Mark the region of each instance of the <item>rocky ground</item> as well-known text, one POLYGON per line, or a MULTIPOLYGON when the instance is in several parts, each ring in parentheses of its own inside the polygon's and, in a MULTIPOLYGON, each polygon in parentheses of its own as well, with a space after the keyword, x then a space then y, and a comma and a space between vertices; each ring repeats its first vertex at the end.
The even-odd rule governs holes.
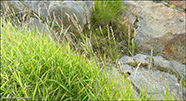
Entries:
MULTIPOLYGON (((172 8, 167 2, 139 1, 123 1, 123 6, 126 6, 128 8, 125 14, 124 19, 128 19, 126 24, 131 26, 135 32, 135 39, 138 49, 142 54, 137 54, 133 57, 125 56, 122 57, 115 66, 108 66, 106 70, 109 71, 111 70, 110 75, 117 73, 118 77, 125 75, 128 80, 132 82, 134 90, 136 91, 136 96, 138 96, 145 90, 147 90, 146 96, 148 97, 152 96, 149 94, 153 93, 152 97, 156 99, 163 99, 162 97, 165 90, 166 89, 172 93, 174 99, 186 99, 186 91, 182 84, 184 80, 186 83, 185 50, 186 46, 185 43, 186 39, 185 18, 185 11, 172 8), (167 88, 164 83, 169 84, 167 88), (154 53, 158 56, 153 56, 154 53)), ((69 25, 68 19, 74 20, 69 17, 74 16, 82 28, 87 25, 89 26, 93 3, 92 1, 86 1, 71 2, 69 3, 61 1, 58 4, 51 1, 28 1, 26 0, 21 3, 17 1, 6 1, 9 6, 14 9, 16 13, 24 15, 25 11, 30 11, 33 13, 29 13, 30 16, 34 16, 29 19, 29 28, 32 28, 36 26, 42 31, 46 31, 46 26, 43 22, 50 24, 53 22, 47 22, 53 19, 57 20, 57 22, 61 22, 65 25, 69 25), (62 9, 60 8, 68 10, 69 15, 59 9, 62 9), (29 10, 24 8, 24 6, 28 6, 29 10), (34 15, 35 11, 38 15, 34 15), (76 13, 76 17, 72 14, 76 13), (64 19, 57 19, 62 17, 64 19)), ((176 1, 168 1, 176 5, 181 9, 186 9, 182 2, 176 1)), ((59 23, 55 23, 56 26, 61 24, 59 23)), ((77 23, 73 23, 74 25, 77 23)))
POLYGON ((169 84, 168 89, 173 93, 174 97, 178 97, 181 99, 186 99, 186 92, 185 87, 183 87, 180 81, 180 77, 184 81, 186 81, 185 53, 186 43, 185 35, 186 37, 185 20, 185 12, 182 10, 186 8, 181 2, 177 1, 171 1, 169 2, 179 6, 180 9, 175 8, 171 8, 170 4, 166 2, 162 1, 158 2, 144 1, 124 1, 123 4, 129 8, 126 12, 125 19, 129 19, 129 25, 134 28, 135 32, 135 37, 136 43, 138 47, 142 54, 137 54, 133 57, 123 56, 119 61, 119 66, 118 66, 122 73, 129 75, 127 78, 133 83, 138 92, 142 92, 142 86, 144 86, 147 91, 147 96, 150 97, 150 92, 151 92, 150 88, 153 89, 153 97, 158 99, 162 97, 161 93, 164 91, 166 87, 161 83, 164 81, 169 84), (158 56, 152 56, 154 52, 158 56))

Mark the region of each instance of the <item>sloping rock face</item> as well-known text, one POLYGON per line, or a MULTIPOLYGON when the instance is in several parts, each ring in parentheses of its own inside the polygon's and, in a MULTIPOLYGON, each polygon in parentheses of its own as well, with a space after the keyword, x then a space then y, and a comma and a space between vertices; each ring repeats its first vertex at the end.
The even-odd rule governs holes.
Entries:
POLYGON ((176 60, 183 63, 186 63, 185 61, 186 55, 185 56, 186 52, 185 54, 186 48, 186 33, 182 34, 177 34, 173 37, 175 38, 173 38, 167 42, 163 49, 161 53, 164 58, 171 60, 176 60))
MULTIPOLYGON (((24 14, 31 16, 30 22, 31 20, 32 22, 33 17, 41 21, 37 23, 43 22, 41 23, 45 22, 49 25, 52 24, 52 21, 55 21, 55 25, 57 24, 62 27, 62 23, 65 26, 70 26, 68 25, 75 26, 79 26, 82 28, 84 28, 84 26, 90 24, 90 17, 92 13, 92 9, 93 1, 57 1, 59 2, 46 0, 45 1, 41 0, 32 1, 28 0, 23 0, 22 2, 18 1, 3 1, 1 5, 6 7, 9 6, 10 10, 15 12, 15 14, 20 15, 17 17, 22 18, 24 14), (71 20, 75 20, 77 22, 75 22, 71 20), (34 11, 34 13, 32 12, 30 11, 34 11), (5 6, 6 4, 7 6, 5 6), (73 19, 70 19, 71 18, 73 19)), ((34 22, 33 21, 33 25, 40 25, 38 24, 34 24, 38 21, 34 22)), ((90 25, 89 26, 90 28, 90 25)))
MULTIPOLYGON (((129 5, 129 7, 133 7, 131 11, 131 9, 127 10, 132 13, 136 18, 137 16, 136 20, 139 22, 136 25, 135 32, 136 36, 135 39, 139 50, 144 53, 150 53, 150 50, 153 49, 155 53, 159 53, 159 55, 161 55, 161 53, 164 58, 171 60, 175 60, 181 63, 185 63, 185 45, 186 37, 185 39, 186 34, 185 23, 185 13, 171 8, 166 6, 167 4, 164 2, 158 2, 158 3, 150 1, 124 1, 124 5, 129 5)), ((128 18, 132 20, 132 17, 128 18)))
POLYGON ((167 98, 167 99, 180 100, 186 99, 185 96, 186 91, 184 87, 182 87, 182 85, 178 79, 179 78, 184 78, 185 82, 186 80, 186 73, 185 75, 186 70, 185 65, 175 61, 169 61, 160 56, 156 56, 152 57, 151 56, 142 54, 138 54, 133 57, 125 56, 123 56, 118 62, 118 67, 122 73, 123 73, 127 75, 127 79, 129 80, 133 83, 134 89, 135 87, 137 92, 138 90, 138 95, 142 94, 146 95, 147 98, 151 98, 155 100, 161 100, 164 98, 164 94, 168 93, 172 94, 172 96, 167 98), (152 62, 150 62, 151 58, 152 58, 152 62))

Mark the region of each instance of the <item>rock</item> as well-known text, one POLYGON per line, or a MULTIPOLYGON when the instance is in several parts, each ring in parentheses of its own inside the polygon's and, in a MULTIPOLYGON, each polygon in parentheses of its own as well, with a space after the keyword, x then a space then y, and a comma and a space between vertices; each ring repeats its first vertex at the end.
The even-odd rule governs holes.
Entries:
POLYGON ((11 19, 8 19, 12 22, 16 23, 16 25, 20 23, 17 23, 17 21, 15 22, 16 21, 12 19, 16 17, 19 19, 21 19, 21 17, 22 17, 24 13, 24 9, 22 4, 18 1, 2 1, 1 4, 1 8, 4 10, 2 12, 3 16, 5 14, 7 15, 5 16, 11 19), (3 12, 7 12, 5 13, 3 13, 3 12))
POLYGON ((133 68, 132 70, 131 66, 127 65, 121 65, 119 66, 122 73, 130 75, 133 73, 133 68))
POLYGON ((117 84, 117 86, 122 86, 121 89, 122 90, 126 89, 124 88, 129 88, 131 92, 133 95, 134 99, 139 99, 139 97, 138 93, 132 85, 129 85, 130 81, 127 81, 118 71, 115 67, 111 67, 107 66, 103 69, 103 73, 105 77, 106 75, 108 78, 108 83, 110 83, 110 79, 114 79, 114 82, 112 87, 114 88, 117 84))
MULTIPOLYGON (((23 0, 22 3, 19 1, 8 1, 4 3, 6 4, 12 9, 14 9, 15 13, 27 14, 24 12, 28 12, 28 10, 32 10, 37 13, 40 17, 45 19, 48 15, 47 10, 48 6, 50 2, 46 1, 41 1, 39 0, 37 1, 23 0), (29 9, 26 8, 28 7, 29 9)), ((28 14, 32 16, 34 15, 32 14, 28 14)))
MULTIPOLYGON (((181 78, 179 77, 184 78, 186 78, 186 70, 185 65, 182 64, 178 62, 174 61, 170 61, 165 59, 161 56, 153 56, 152 58, 152 62, 151 65, 152 63, 151 69, 156 70, 154 69, 158 70, 170 73, 170 74, 174 74, 176 77, 181 78)), ((136 54, 133 58, 128 56, 124 56, 119 59, 118 64, 120 69, 122 73, 126 74, 127 73, 132 74, 133 70, 130 66, 137 67, 138 64, 141 64, 138 66, 148 68, 150 62, 150 58, 151 58, 149 55, 140 54, 136 54)))
POLYGON ((115 84, 116 82, 118 86, 122 84, 120 84, 121 82, 120 81, 121 75, 117 70, 115 67, 110 67, 106 66, 103 70, 103 74, 107 75, 108 79, 110 80, 111 79, 115 79, 114 82, 115 84))
MULTIPOLYGON (((15 13, 20 12, 24 15, 24 14, 30 10, 31 10, 38 14, 39 17, 36 16, 36 14, 30 13, 27 15, 31 15, 29 16, 34 17, 40 20, 47 21, 48 25, 52 21, 54 20, 54 11, 56 17, 57 23, 60 27, 63 23, 64 25, 65 26, 74 25, 80 29, 78 30, 82 30, 84 28, 85 24, 89 26, 90 28, 90 18, 92 13, 93 1, 57 1, 59 2, 53 1, 49 1, 47 0, 43 1, 39 0, 33 1, 27 0, 23 0, 22 3, 18 1, 12 1, 2 2, 5 3, 9 6, 10 6, 12 7, 10 8, 15 10, 15 13), (73 17, 71 18, 73 19, 69 19, 68 15, 73 17), (74 20, 78 23, 71 21, 74 20), (28 6, 29 10, 27 8, 28 6), (63 21, 62 23, 60 22, 63 21), (73 22, 73 24, 71 23, 73 22)), ((73 29, 72 27, 71 30, 73 29)))
POLYGON ((153 62, 154 66, 162 68, 161 67, 164 69, 166 68, 167 69, 173 69, 172 66, 171 62, 167 60, 166 60, 161 56, 154 56, 153 59, 154 61, 153 62))
POLYGON ((65 1, 60 4, 58 4, 55 2, 50 4, 49 7, 49 13, 51 17, 51 19, 55 19, 56 17, 56 22, 60 24, 58 25, 62 25, 63 24, 66 28, 71 25, 72 25, 71 28, 72 26, 71 30, 78 30, 75 28, 78 28, 80 32, 81 30, 82 32, 82 28, 83 30, 85 23, 86 25, 86 12, 83 8, 83 7, 78 4, 77 2, 71 1, 65 1))
POLYGON ((151 98, 155 100, 160 100, 164 98, 163 94, 172 92, 171 93, 173 94, 173 100, 178 100, 182 99, 182 91, 179 90, 181 89, 177 86, 178 82, 175 76, 164 72, 155 71, 151 71, 143 69, 144 70, 140 70, 128 77, 129 81, 130 79, 134 85, 141 93, 145 92, 147 93, 143 93, 148 97, 146 98, 151 98), (168 92, 164 92, 167 90, 168 90, 168 92), (169 86, 164 86, 167 85, 169 86), (152 92, 152 96, 151 94, 152 92))
POLYGON ((179 74, 179 76, 185 80, 186 83, 186 69, 185 65, 181 64, 180 63, 175 61, 171 61, 172 65, 174 71, 179 74))
POLYGON ((130 25, 130 28, 131 26, 133 30, 135 27, 135 23, 137 20, 136 14, 141 11, 140 9, 135 6, 137 6, 137 2, 133 1, 128 1, 124 0, 122 3, 123 6, 127 8, 126 12, 125 10, 123 14, 124 18, 124 22, 122 24, 126 25, 126 26, 130 25))
POLYGON ((182 0, 178 0, 174 1, 170 0, 167 0, 167 2, 174 5, 176 7, 172 7, 178 9, 176 10, 184 11, 185 8, 186 10, 186 5, 185 7, 186 1, 182 0))
POLYGON ((186 33, 182 34, 178 34, 174 35, 174 38, 173 38, 166 43, 162 51, 162 53, 161 51, 163 57, 169 60, 175 60, 181 63, 186 63, 185 60, 186 62, 186 57, 185 53, 186 47, 186 33))
POLYGON ((132 57, 127 56, 123 56, 123 57, 119 59, 118 64, 121 65, 126 64, 130 65, 135 66, 136 64, 132 57))
POLYGON ((123 56, 123 57, 119 59, 118 63, 119 65, 123 65, 127 64, 132 66, 136 66, 141 62, 142 67, 143 66, 145 66, 149 65, 150 61, 150 58, 152 58, 148 55, 140 54, 136 54, 133 58, 128 56, 123 56))
POLYGON ((150 56, 142 54, 138 54, 133 57, 134 60, 138 65, 141 61, 141 65, 146 66, 148 66, 150 62, 150 56))
POLYGON ((93 0, 82 1, 80 0, 79 1, 75 1, 77 2, 85 9, 86 13, 86 17, 87 21, 86 20, 87 24, 87 26, 90 30, 91 25, 90 24, 91 17, 93 12, 93 0))
POLYGON ((25 23, 25 27, 27 24, 28 29, 31 29, 35 31, 36 32, 40 32, 40 33, 48 31, 47 30, 47 24, 46 26, 43 22, 42 24, 42 21, 35 18, 31 18, 25 23))
POLYGON ((185 69, 186 71, 185 65, 175 61, 170 61, 165 59, 161 56, 153 56, 152 59, 152 65, 150 69, 148 67, 149 67, 150 57, 149 55, 140 54, 136 54, 134 57, 124 56, 120 59, 119 59, 118 63, 120 71, 125 74, 130 74, 126 76, 128 80, 129 80, 132 82, 135 89, 139 94, 144 92, 147 91, 147 93, 143 93, 148 97, 146 98, 151 98, 155 100, 158 100, 163 99, 163 94, 165 94, 164 90, 165 91, 167 90, 173 94, 173 100, 184 99, 184 95, 186 92, 185 88, 183 87, 177 79, 181 77, 182 79, 186 81, 185 77, 186 77, 185 72, 186 74, 185 69), (127 64, 131 64, 129 63, 135 64, 137 65, 133 65, 133 68, 127 64), (152 92, 152 97, 151 95, 152 92), (141 62, 141 66, 140 64, 141 62))
POLYGON ((185 65, 182 64, 178 62, 174 61, 170 61, 166 60, 160 56, 154 56, 153 59, 154 59, 153 63, 154 67, 157 67, 157 69, 168 72, 172 73, 178 77, 184 78, 186 82, 186 73, 185 75, 186 71, 185 65))
POLYGON ((47 11, 49 7, 50 2, 49 1, 45 1, 37 0, 35 1, 25 0, 22 2, 26 5, 28 5, 26 6, 30 8, 28 9, 35 11, 39 16, 40 17, 44 19, 45 21, 47 19, 48 15, 48 11, 47 11))
POLYGON ((138 48, 141 52, 150 54, 151 49, 153 49, 154 53, 158 53, 164 57, 168 59, 179 61, 180 63, 184 63, 185 57, 183 52, 185 49, 185 36, 186 30, 184 24, 185 26, 185 13, 180 11, 173 10, 172 8, 168 7, 161 2, 162 3, 157 3, 150 1, 132 1, 130 2, 128 1, 123 2, 126 4, 126 3, 132 5, 132 9, 134 10, 127 10, 134 14, 137 18, 137 22, 135 30, 135 38, 136 44, 138 48), (173 50, 176 52, 171 52, 168 50, 171 46, 171 51, 173 50), (179 38, 183 37, 182 38, 182 39, 179 38))
POLYGON ((8 5, 10 9, 11 12, 19 13, 17 12, 21 13, 22 12, 23 13, 24 8, 22 4, 18 1, 3 1, 2 4, 3 2, 3 6, 5 6, 4 8, 8 7, 7 6, 8 5))

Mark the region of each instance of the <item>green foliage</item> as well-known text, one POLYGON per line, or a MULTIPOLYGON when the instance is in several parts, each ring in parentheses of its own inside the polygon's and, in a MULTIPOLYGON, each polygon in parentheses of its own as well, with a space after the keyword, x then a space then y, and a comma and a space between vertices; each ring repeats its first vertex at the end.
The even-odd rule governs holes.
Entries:
POLYGON ((186 8, 184 8, 183 11, 186 12, 186 8))
POLYGON ((92 41, 91 40, 94 51, 95 50, 103 56, 102 52, 103 53, 106 53, 107 57, 107 59, 110 59, 109 62, 114 62, 117 58, 122 56, 123 55, 131 55, 135 54, 136 50, 135 39, 134 41, 133 35, 134 35, 132 31, 128 31, 129 29, 129 28, 121 23, 123 18, 123 14, 126 9, 121 3, 123 1, 113 1, 109 0, 107 1, 94 1, 93 12, 94 10, 93 15, 91 19, 92 31, 92 37, 91 35, 92 41))
POLYGON ((120 14, 122 14, 122 8, 121 1, 113 1, 109 0, 111 1, 107 0, 109 1, 94 1, 94 5, 95 4, 93 8, 94 12, 93 17, 92 21, 93 19, 93 25, 98 26, 103 25, 101 26, 106 26, 107 24, 116 23, 118 22, 120 18, 119 17, 120 14))
POLYGON ((174 4, 170 4, 171 9, 172 8, 175 8, 175 5, 174 4))
POLYGON ((13 28, 9 22, 7 26, 5 23, 2 29, 1 44, 1 82, 2 84, 0 89, 1 91, 0 95, 5 98, 6 96, 13 97, 17 97, 21 98, 27 97, 31 97, 32 100, 99 100, 97 99, 109 100, 121 98, 122 99, 134 99, 131 93, 123 93, 127 91, 127 90, 131 92, 130 85, 129 83, 122 81, 128 88, 119 87, 114 83, 114 79, 108 79, 107 74, 103 74, 102 71, 95 61, 94 57, 87 58, 86 56, 72 49, 68 43, 64 41, 63 44, 55 43, 49 36, 44 33, 34 33, 33 31, 24 29, 23 31, 19 28, 13 28), (111 88, 115 85, 114 89, 111 88))

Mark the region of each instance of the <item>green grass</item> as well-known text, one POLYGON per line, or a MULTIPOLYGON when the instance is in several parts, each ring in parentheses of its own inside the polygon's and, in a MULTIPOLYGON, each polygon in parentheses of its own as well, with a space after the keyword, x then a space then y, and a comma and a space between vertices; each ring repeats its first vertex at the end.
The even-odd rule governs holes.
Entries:
MULTIPOLYGON (((123 55, 130 55, 132 56, 137 52, 135 42, 133 39, 134 35, 134 32, 129 30, 128 26, 122 24, 121 22, 124 21, 123 17, 124 12, 127 8, 123 6, 122 6, 121 2, 122 2, 121 0, 115 1, 110 0, 106 1, 94 1, 94 5, 95 4, 93 8, 94 12, 91 19, 92 23, 92 29, 97 29, 97 31, 93 31, 93 35, 101 36, 96 39, 99 40, 99 43, 103 43, 101 46, 95 45, 92 46, 97 46, 96 49, 97 51, 98 49, 101 53, 103 51, 107 53, 107 54, 111 54, 113 55, 108 55, 108 59, 109 57, 111 60, 115 60, 123 55), (108 47, 110 48, 107 48, 108 47), (113 50, 110 50, 111 49, 113 50)), ((95 40, 94 38, 92 42, 95 42, 96 38, 95 40)), ((112 61, 108 61, 110 62, 112 61)))
POLYGON ((123 18, 123 14, 126 9, 126 8, 121 5, 121 1, 117 1, 113 2, 114 1, 94 1, 93 12, 91 19, 91 26, 90 30, 85 29, 83 32, 79 33, 75 33, 70 36, 73 36, 73 39, 79 39, 77 40, 72 40, 77 44, 82 42, 85 43, 89 42, 89 48, 91 49, 92 53, 96 53, 95 54, 98 59, 98 61, 106 63, 107 62, 112 63, 116 63, 117 59, 124 55, 128 55, 132 56, 137 52, 135 42, 133 36, 134 38, 134 32, 132 31, 129 32, 129 28, 121 23, 124 19, 123 18))
MULTIPOLYGON (((146 94, 143 92, 139 98, 134 96, 134 92, 131 88, 132 86, 130 82, 123 77, 120 77, 120 80, 116 80, 117 76, 115 74, 113 78, 108 78, 109 72, 103 73, 103 69, 105 69, 107 62, 111 63, 115 63, 118 58, 123 55, 133 55, 135 52, 135 43, 131 44, 132 40, 133 32, 129 35, 126 30, 128 30, 126 26, 124 26, 119 23, 119 17, 121 12, 125 9, 117 2, 105 2, 95 1, 96 5, 94 7, 94 13, 92 19, 92 26, 90 30, 86 30, 86 28, 83 32, 71 33, 73 34, 68 33, 72 39, 71 41, 67 39, 63 38, 62 42, 57 42, 53 40, 51 33, 44 33, 36 32, 32 30, 27 30, 27 26, 21 27, 16 24, 12 23, 12 20, 16 21, 15 17, 10 21, 1 17, 1 38, 1 85, 0 92, 1 100, 7 97, 16 97, 16 100, 22 99, 26 97, 32 100, 147 100, 146 94), (128 48, 122 52, 117 50, 123 49, 117 44, 123 40, 127 43, 122 45, 128 48), (108 11, 105 10, 108 5, 113 8, 108 11), (100 67, 100 61, 104 65, 100 67), (120 86, 115 83, 121 82, 120 86), (99 21, 103 19, 106 21, 99 21), (117 17, 118 19, 113 19, 117 17)), ((167 93, 165 96, 165 100, 169 99, 171 95, 167 93)))
POLYGON ((12 97, 31 97, 32 100, 66 100, 96 100, 100 99, 104 100, 121 99, 134 99, 132 95, 130 87, 130 83, 126 85, 129 87, 125 88, 119 87, 114 84, 114 79, 108 80, 108 77, 102 73, 102 69, 98 65, 93 57, 87 58, 85 54, 73 51, 70 46, 67 42, 62 45, 51 40, 49 36, 45 34, 41 33, 35 33, 30 30, 26 30, 24 31, 19 28, 15 28, 8 24, 3 24, 1 38, 1 82, 2 84, 0 89, 1 91, 0 95, 3 97, 7 97, 8 95, 12 97), (115 89, 112 89, 113 85, 115 85, 115 89), (129 91, 131 93, 125 93, 129 91))

